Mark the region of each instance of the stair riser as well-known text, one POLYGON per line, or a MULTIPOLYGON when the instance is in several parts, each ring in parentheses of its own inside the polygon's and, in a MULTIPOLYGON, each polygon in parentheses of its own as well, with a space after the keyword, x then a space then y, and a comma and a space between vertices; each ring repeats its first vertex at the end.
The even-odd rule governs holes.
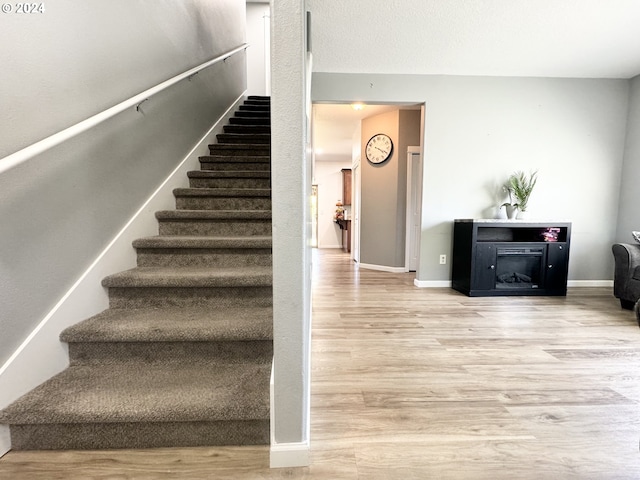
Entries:
POLYGON ((249 178, 245 179, 241 178, 190 178, 189 183, 190 187, 195 188, 270 188, 271 183, 269 178, 261 179, 253 179, 249 178))
POLYGON ((270 171, 271 167, 270 162, 229 162, 221 160, 211 161, 201 160, 201 169, 211 171, 259 171, 261 172, 270 171))
POLYGON ((182 236, 191 235, 214 236, 241 236, 264 235, 272 235, 272 229, 271 220, 242 221, 228 220, 193 220, 179 221, 161 220, 159 223, 159 235, 178 235, 182 236))
POLYGON ((230 287, 226 288, 206 287, 198 288, 164 287, 109 287, 109 300, 111 308, 147 308, 196 306, 209 305, 213 308, 235 306, 239 304, 249 307, 266 307, 272 305, 272 287, 230 287))
POLYGON ((177 249, 139 249, 137 251, 137 265, 143 267, 206 267, 271 266, 272 262, 271 249, 189 249, 185 248, 177 249))
POLYGON ((234 125, 270 125, 270 117, 233 117, 229 119, 229 124, 234 125))
POLYGON ((210 155, 244 156, 270 156, 270 148, 268 144, 263 145, 255 144, 251 146, 247 146, 240 144, 236 145, 232 144, 213 144, 209 145, 210 155))
POLYGON ((176 205, 177 209, 199 210, 271 210, 271 199, 267 197, 247 197, 243 198, 233 197, 176 197, 176 205))
POLYGON ((242 110, 244 111, 239 111, 235 112, 235 117, 241 117, 248 118, 246 117, 265 118, 269 118, 270 120, 270 111, 246 111, 242 110))
POLYGON ((244 134, 260 134, 258 133, 266 134, 270 134, 271 127, 267 125, 224 125, 223 129, 225 133, 244 134))
POLYGON ((230 445, 267 445, 270 440, 269 420, 249 420, 245 421, 136 423, 63 424, 11 425, 12 450, 111 449, 122 449, 145 448, 203 446, 230 445))
POLYGON ((236 144, 240 145, 245 144, 259 144, 270 145, 270 134, 218 134, 217 138, 220 143, 227 144, 236 144))
POLYGON ((268 340, 254 340, 256 341, 210 342, 203 341, 193 342, 186 341, 180 342, 103 342, 73 343, 69 344, 70 362, 71 366, 116 364, 125 362, 138 362, 142 365, 161 362, 162 363, 179 361, 198 362, 218 362, 227 364, 248 363, 263 364, 269 362, 273 355, 272 341, 268 340))
POLYGON ((270 112, 271 106, 270 108, 270 104, 266 105, 246 104, 239 106, 239 111, 244 112, 244 111, 265 112, 270 112))

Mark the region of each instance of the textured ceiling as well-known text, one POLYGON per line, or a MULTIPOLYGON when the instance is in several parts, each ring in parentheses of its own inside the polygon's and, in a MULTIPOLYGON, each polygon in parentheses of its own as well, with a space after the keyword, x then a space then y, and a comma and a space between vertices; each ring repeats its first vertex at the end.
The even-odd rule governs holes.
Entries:
POLYGON ((391 73, 604 78, 630 78, 640 73, 640 0, 310 0, 312 15, 312 44, 315 72, 371 73, 391 73))
MULTIPOLYGON (((312 17, 313 70, 317 72, 402 74, 429 74, 595 78, 630 78, 640 74, 640 0, 309 0, 312 17)), ((327 161, 351 157, 351 138, 361 118, 377 113, 381 106, 371 106, 359 113, 344 105, 315 105, 314 110, 314 147, 323 150, 315 159, 327 161)))

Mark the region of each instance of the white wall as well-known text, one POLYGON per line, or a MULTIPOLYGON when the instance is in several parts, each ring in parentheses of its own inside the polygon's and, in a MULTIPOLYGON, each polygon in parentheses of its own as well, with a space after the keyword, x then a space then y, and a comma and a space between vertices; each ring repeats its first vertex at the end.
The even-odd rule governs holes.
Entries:
MULTIPOLYGON (((347 158, 342 162, 315 162, 314 183, 318 185, 318 248, 342 248, 342 231, 334 220, 337 200, 343 201, 343 175, 341 170, 351 168, 351 159, 347 158)), ((349 206, 344 208, 352 208, 349 206)))
MULTIPOLYGON (((0 176, 0 321, 0 365, 9 357, 185 155, 245 89, 245 56, 242 52, 191 79, 183 81, 144 103, 140 113, 132 109, 0 176)), ((86 2, 61 0, 47 7, 44 14, 2 16, 2 38, 7 48, 0 49, 0 62, 3 66, 0 87, 0 156, 7 155, 118 103, 169 78, 244 43, 245 3, 231 0, 168 2, 151 3, 140 0, 93 0, 86 2)))
POLYGON ((496 207, 502 200, 495 193, 513 170, 539 170, 539 181, 530 203, 531 217, 542 219, 566 219, 573 222, 569 278, 575 281, 599 281, 613 278, 610 247, 615 235, 626 123, 629 83, 623 80, 603 80, 348 74, 313 73, 312 101, 348 102, 354 99, 372 102, 426 103, 424 178, 422 236, 418 281, 444 281, 450 279, 450 266, 438 264, 439 254, 451 254, 452 221, 457 218, 485 218, 493 215, 496 207))
POLYGON ((620 203, 616 241, 624 243, 634 243, 630 231, 640 231, 640 112, 640 76, 634 78, 631 82, 631 90, 629 106, 628 126, 624 162, 621 178, 620 203))
POLYGON ((268 79, 270 67, 270 8, 268 3, 247 3, 246 9, 247 33, 247 42, 250 46, 247 50, 247 95, 270 95, 270 83, 268 79))

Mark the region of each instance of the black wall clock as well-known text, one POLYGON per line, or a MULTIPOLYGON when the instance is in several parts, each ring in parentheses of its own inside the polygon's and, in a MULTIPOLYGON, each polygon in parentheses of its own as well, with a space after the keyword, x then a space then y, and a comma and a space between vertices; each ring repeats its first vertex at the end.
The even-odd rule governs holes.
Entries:
POLYGON ((380 164, 386 161, 390 157, 393 150, 393 143, 390 137, 385 134, 376 134, 366 143, 365 153, 367 160, 373 164, 380 164))

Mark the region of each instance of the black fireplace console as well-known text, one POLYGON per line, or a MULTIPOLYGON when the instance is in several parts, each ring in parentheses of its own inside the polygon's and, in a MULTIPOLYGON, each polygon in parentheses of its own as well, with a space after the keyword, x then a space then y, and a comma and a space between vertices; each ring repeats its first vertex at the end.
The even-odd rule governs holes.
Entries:
POLYGON ((482 220, 460 219, 454 221, 452 271, 452 288, 469 296, 540 295, 566 295, 567 289, 568 266, 571 222, 535 222, 520 220, 482 220))

